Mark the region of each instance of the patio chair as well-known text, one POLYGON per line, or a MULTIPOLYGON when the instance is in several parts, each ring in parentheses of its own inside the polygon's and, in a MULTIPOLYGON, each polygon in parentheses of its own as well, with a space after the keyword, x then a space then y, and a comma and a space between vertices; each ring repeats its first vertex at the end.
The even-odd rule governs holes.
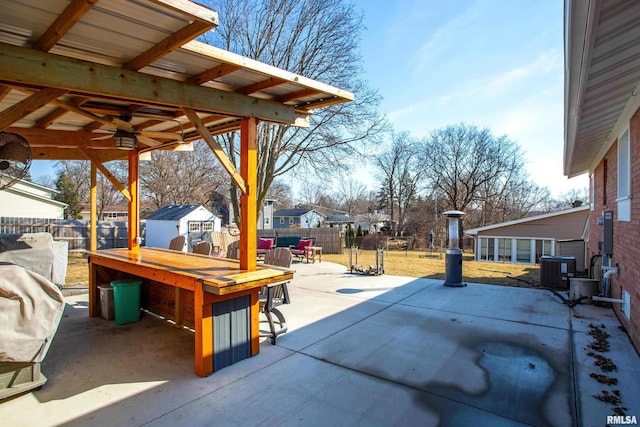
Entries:
POLYGON ((192 247, 192 252, 198 254, 210 255, 211 253, 211 244, 206 241, 202 241, 197 243, 192 247))
POLYGON ((269 251, 275 247, 276 239, 275 237, 269 237, 267 238, 259 238, 258 241, 257 250, 257 254, 258 258, 263 258, 269 251))
POLYGON ((306 247, 315 245, 315 237, 311 237, 307 238, 301 238, 298 243, 297 247, 291 248, 291 252, 293 256, 297 257, 301 261, 305 259, 306 253, 306 247))
MULTIPOLYGON (((269 327, 269 331, 260 330, 260 336, 270 337, 273 345, 275 345, 277 337, 282 334, 287 332, 287 328, 286 321, 283 314, 276 307, 283 304, 289 304, 290 300, 287 287, 289 280, 268 285, 262 287, 259 296, 260 311, 265 314, 269 327)), ((288 248, 274 248, 265 254, 264 260, 264 264, 290 268, 292 260, 292 254, 288 248)))
POLYGON ((228 244, 227 247, 226 257, 228 258, 239 259, 239 241, 236 240, 228 244))
POLYGON ((226 247, 224 239, 223 233, 219 231, 212 231, 210 235, 211 240, 212 244, 212 254, 216 256, 223 256, 226 252, 226 247))
POLYGON ((183 251, 184 246, 186 241, 186 236, 177 236, 170 240, 169 247, 170 250, 183 251))

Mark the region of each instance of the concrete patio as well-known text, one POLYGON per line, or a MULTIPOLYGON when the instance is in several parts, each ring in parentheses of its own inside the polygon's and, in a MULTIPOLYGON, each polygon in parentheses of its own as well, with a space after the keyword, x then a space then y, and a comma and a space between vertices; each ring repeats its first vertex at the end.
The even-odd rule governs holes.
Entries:
POLYGON ((618 390, 625 415, 640 417, 640 359, 611 310, 582 304, 570 309, 549 291, 475 284, 462 288, 443 287, 440 281, 391 276, 362 276, 346 273, 343 266, 325 262, 320 264, 294 263, 297 275, 289 290, 293 303, 283 307, 290 331, 277 339, 277 346, 263 340, 260 354, 223 369, 204 379, 193 373, 193 336, 189 330, 173 328, 162 320, 147 314, 137 323, 122 325, 87 315, 87 294, 69 296, 67 310, 41 370, 49 378, 43 389, 0 403, 0 424, 9 426, 60 425, 121 426, 140 425, 192 426, 199 425, 330 425, 334 426, 377 425, 509 426, 513 425, 606 426, 608 415, 614 415, 613 406, 593 397, 618 390), (589 354, 593 337, 587 334, 595 325, 609 334, 610 351, 601 354, 617 365, 617 372, 602 372, 589 354), (604 385, 589 376, 594 372, 618 379, 618 385, 604 385))

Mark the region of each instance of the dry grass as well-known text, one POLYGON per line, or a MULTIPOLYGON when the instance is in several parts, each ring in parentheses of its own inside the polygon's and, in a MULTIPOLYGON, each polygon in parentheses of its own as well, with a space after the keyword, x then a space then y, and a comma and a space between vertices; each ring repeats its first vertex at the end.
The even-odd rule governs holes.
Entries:
POLYGON ((88 259, 81 254, 70 253, 68 259, 68 264, 66 278, 65 282, 67 286, 76 284, 80 283, 88 285, 89 272, 88 263, 88 259))
MULTIPOLYGON (((514 286, 530 286, 531 282, 538 285, 540 276, 539 266, 535 265, 502 263, 495 263, 474 261, 472 255, 463 255, 463 281, 478 283, 514 286)), ((384 274, 414 277, 421 277, 440 280, 445 280, 445 258, 444 254, 440 257, 438 253, 430 254, 420 251, 386 251, 384 259, 384 274)), ((360 250, 358 256, 358 264, 365 267, 375 264, 375 251, 360 250)), ((323 260, 341 264, 349 269, 349 254, 347 250, 343 255, 323 255, 323 260)), ((351 260, 355 265, 355 254, 351 260)))
MULTIPOLYGON (((465 255, 463 262, 463 280, 475 283, 481 283, 514 286, 529 286, 528 283, 539 284, 539 266, 535 265, 499 263, 494 263, 474 261, 470 255, 465 255)), ((432 257, 425 257, 425 251, 387 251, 385 255, 385 274, 413 277, 421 277, 441 280, 445 279, 445 262, 444 255, 440 259, 437 253, 432 257)), ((81 283, 88 285, 88 262, 84 256, 77 254, 70 254, 66 279, 66 285, 81 283)), ((323 260, 341 264, 349 269, 349 258, 348 251, 341 255, 335 255, 323 254, 323 260)), ((367 267, 375 263, 375 252, 360 250, 358 257, 358 264, 367 267)), ((355 263, 355 256, 352 261, 355 263)))

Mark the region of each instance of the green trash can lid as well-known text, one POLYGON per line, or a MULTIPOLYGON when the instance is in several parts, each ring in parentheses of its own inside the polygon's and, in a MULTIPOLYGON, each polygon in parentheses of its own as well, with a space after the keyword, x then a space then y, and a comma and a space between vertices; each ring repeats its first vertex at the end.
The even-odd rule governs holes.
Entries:
POLYGON ((111 282, 111 286, 116 287, 133 286, 137 286, 143 283, 139 280, 135 279, 121 279, 119 280, 115 280, 111 282))

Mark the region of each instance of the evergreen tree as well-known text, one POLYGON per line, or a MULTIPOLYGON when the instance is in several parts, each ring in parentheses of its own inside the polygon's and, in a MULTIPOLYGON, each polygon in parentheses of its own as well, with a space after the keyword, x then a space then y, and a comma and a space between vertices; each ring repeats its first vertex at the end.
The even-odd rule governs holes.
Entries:
POLYGON ((82 205, 76 188, 72 181, 67 174, 63 172, 60 175, 55 185, 58 193, 54 198, 56 200, 67 204, 66 213, 67 219, 78 219, 79 215, 82 210, 82 205))

